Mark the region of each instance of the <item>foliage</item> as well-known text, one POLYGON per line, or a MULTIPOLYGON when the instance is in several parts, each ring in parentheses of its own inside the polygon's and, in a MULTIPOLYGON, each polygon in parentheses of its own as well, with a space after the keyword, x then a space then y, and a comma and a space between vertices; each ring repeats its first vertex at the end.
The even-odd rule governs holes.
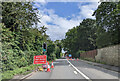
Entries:
POLYGON ((60 56, 60 48, 58 47, 56 47, 55 54, 56 54, 56 58, 59 58, 60 56))
POLYGON ((84 51, 79 50, 79 52, 78 50, 75 57, 80 57, 80 54, 86 52, 84 51))
POLYGON ((60 58, 62 56, 60 54, 62 50, 62 44, 60 40, 55 40, 57 41, 54 41, 56 48, 55 46, 55 50, 56 58, 60 58))
POLYGON ((79 26, 73 27, 73 28, 68 30, 68 32, 67 32, 64 40, 62 40, 62 44, 64 48, 65 51, 67 51, 67 53, 70 53, 74 56, 72 57, 76 57, 79 52, 79 50, 82 51, 87 51, 92 50, 98 48, 100 48, 112 45, 119 44, 120 42, 119 31, 120 33, 120 23, 119 25, 120 19, 120 2, 113 2, 105 3, 107 2, 102 2, 94 12, 93 15, 94 16, 96 17, 96 20, 90 19, 85 19, 81 22, 79 26))
POLYGON ((52 58, 53 53, 55 50, 55 46, 52 41, 49 41, 47 45, 47 56, 48 60, 52 60, 53 56, 52 58), (51 43, 50 44, 50 42, 51 42, 51 43), (51 56, 51 54, 52 54, 52 55, 51 56))
MULTIPOLYGON (((22 68, 27 66, 29 67, 32 63, 33 65, 33 57, 36 55, 40 55, 44 54, 42 52, 43 50, 42 45, 45 41, 47 44, 47 53, 46 53, 49 58, 48 60, 53 60, 56 58, 55 51, 56 44, 54 44, 54 42, 50 40, 49 36, 46 33, 47 29, 48 28, 44 26, 39 29, 38 24, 40 21, 38 14, 38 10, 35 8, 33 6, 34 3, 30 2, 23 3, 21 2, 2 2, 2 23, 0 23, 1 28, 2 26, 2 31, 1 35, 2 39, 2 53, 1 51, 2 57, 2 67, 1 67, 3 74, 3 79, 8 79, 12 77, 13 75, 17 74, 16 69, 17 67, 18 69, 18 73, 22 73, 30 69, 24 68, 26 69, 20 69, 18 68, 22 68), (15 72, 15 73, 13 72, 14 70, 15 72)), ((32 69, 32 66, 31 67, 32 69)))
POLYGON ((78 54, 77 52, 80 50, 86 51, 94 49, 96 49, 95 38, 96 40, 96 29, 95 20, 91 19, 84 19, 80 24, 79 26, 73 27, 71 30, 70 28, 66 34, 66 38, 63 40, 62 41, 64 49, 65 50, 69 52, 67 53, 70 53, 74 56, 72 57, 76 57, 79 56, 75 54, 77 53, 78 54))
POLYGON ((49 59, 50 60, 52 61, 56 59, 56 57, 55 53, 51 53, 53 54, 50 54, 49 59))
POLYGON ((12 79, 14 75, 18 74, 22 74, 27 71, 31 71, 34 70, 37 66, 41 66, 39 65, 30 65, 30 66, 19 68, 17 68, 11 71, 10 70, 2 73, 2 78, 3 80, 8 79, 12 79))
POLYGON ((99 49, 100 48, 101 48, 106 46, 113 45, 120 43, 120 39, 119 35, 120 29, 120 23, 119 25, 120 19, 120 2, 114 2, 114 3, 112 2, 108 3, 104 2, 100 4, 98 8, 94 13, 93 16, 94 14, 96 18, 97 32, 97 37, 96 42, 98 43, 96 43, 99 49))
POLYGON ((11 31, 15 31, 17 32, 21 30, 23 31, 28 28, 33 27, 31 26, 35 24, 37 27, 37 22, 40 22, 37 14, 38 12, 39 11, 35 8, 33 8, 32 4, 33 4, 32 2, 28 2, 24 3, 18 2, 14 3, 16 2, 9 2, 11 3, 7 2, 2 2, 2 23, 3 21, 6 27, 7 29, 8 27, 11 31))

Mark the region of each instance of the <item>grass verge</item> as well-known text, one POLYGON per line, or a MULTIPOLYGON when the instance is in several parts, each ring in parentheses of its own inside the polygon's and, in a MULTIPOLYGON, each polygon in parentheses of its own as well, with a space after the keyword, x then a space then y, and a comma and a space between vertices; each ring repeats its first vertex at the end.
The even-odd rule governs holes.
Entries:
POLYGON ((104 62, 94 60, 96 59, 91 58, 81 58, 79 59, 89 61, 102 64, 107 64, 104 62))
POLYGON ((31 73, 33 71, 33 69, 34 71, 37 66, 41 66, 41 64, 35 65, 34 64, 32 65, 20 68, 15 68, 17 69, 10 71, 12 70, 7 71, 2 73, 2 81, 4 81, 9 80, 13 78, 13 76, 18 75, 22 75, 20 74, 25 75, 31 73))
MULTIPOLYGON (((32 65, 20 68, 16 68, 15 70, 10 70, 2 73, 2 79, 0 79, 0 81, 2 80, 3 81, 7 81, 11 79, 16 75, 26 75, 30 73, 34 70, 35 70, 35 68, 42 65, 43 64, 38 64, 36 65, 32 64, 32 65)), ((52 63, 52 61, 49 61, 49 63, 52 63)))

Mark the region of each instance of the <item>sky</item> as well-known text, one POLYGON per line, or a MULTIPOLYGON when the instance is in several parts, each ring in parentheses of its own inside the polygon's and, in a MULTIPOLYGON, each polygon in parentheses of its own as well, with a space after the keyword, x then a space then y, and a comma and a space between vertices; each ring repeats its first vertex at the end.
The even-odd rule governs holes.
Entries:
POLYGON ((38 8, 39 12, 38 17, 39 15, 41 23, 37 24, 39 25, 39 27, 44 25, 48 28, 46 33, 50 36, 50 38, 52 41, 64 39, 65 37, 65 33, 70 29, 74 27, 78 26, 83 19, 90 18, 95 19, 95 17, 91 15, 93 14, 93 13, 97 8, 100 3, 96 2, 35 2, 34 7, 37 8, 38 8))

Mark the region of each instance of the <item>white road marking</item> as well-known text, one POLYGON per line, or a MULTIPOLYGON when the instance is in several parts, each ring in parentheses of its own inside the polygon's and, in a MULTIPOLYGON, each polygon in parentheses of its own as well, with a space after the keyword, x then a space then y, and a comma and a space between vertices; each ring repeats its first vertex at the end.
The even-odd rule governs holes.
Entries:
POLYGON ((60 63, 58 62, 52 62, 55 63, 60 63))
POLYGON ((74 71, 75 74, 78 74, 76 73, 78 72, 74 71))
POLYGON ((87 69, 86 67, 85 69, 87 69))
POLYGON ((67 60, 70 65, 79 73, 86 79, 91 81, 89 77, 88 77, 83 73, 74 66, 71 62, 67 60))

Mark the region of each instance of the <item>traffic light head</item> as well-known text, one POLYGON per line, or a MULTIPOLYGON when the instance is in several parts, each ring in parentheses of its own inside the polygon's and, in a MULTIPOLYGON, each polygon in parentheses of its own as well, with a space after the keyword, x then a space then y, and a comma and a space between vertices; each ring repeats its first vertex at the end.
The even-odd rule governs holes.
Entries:
POLYGON ((45 42, 43 45, 43 49, 47 49, 47 46, 45 42))

